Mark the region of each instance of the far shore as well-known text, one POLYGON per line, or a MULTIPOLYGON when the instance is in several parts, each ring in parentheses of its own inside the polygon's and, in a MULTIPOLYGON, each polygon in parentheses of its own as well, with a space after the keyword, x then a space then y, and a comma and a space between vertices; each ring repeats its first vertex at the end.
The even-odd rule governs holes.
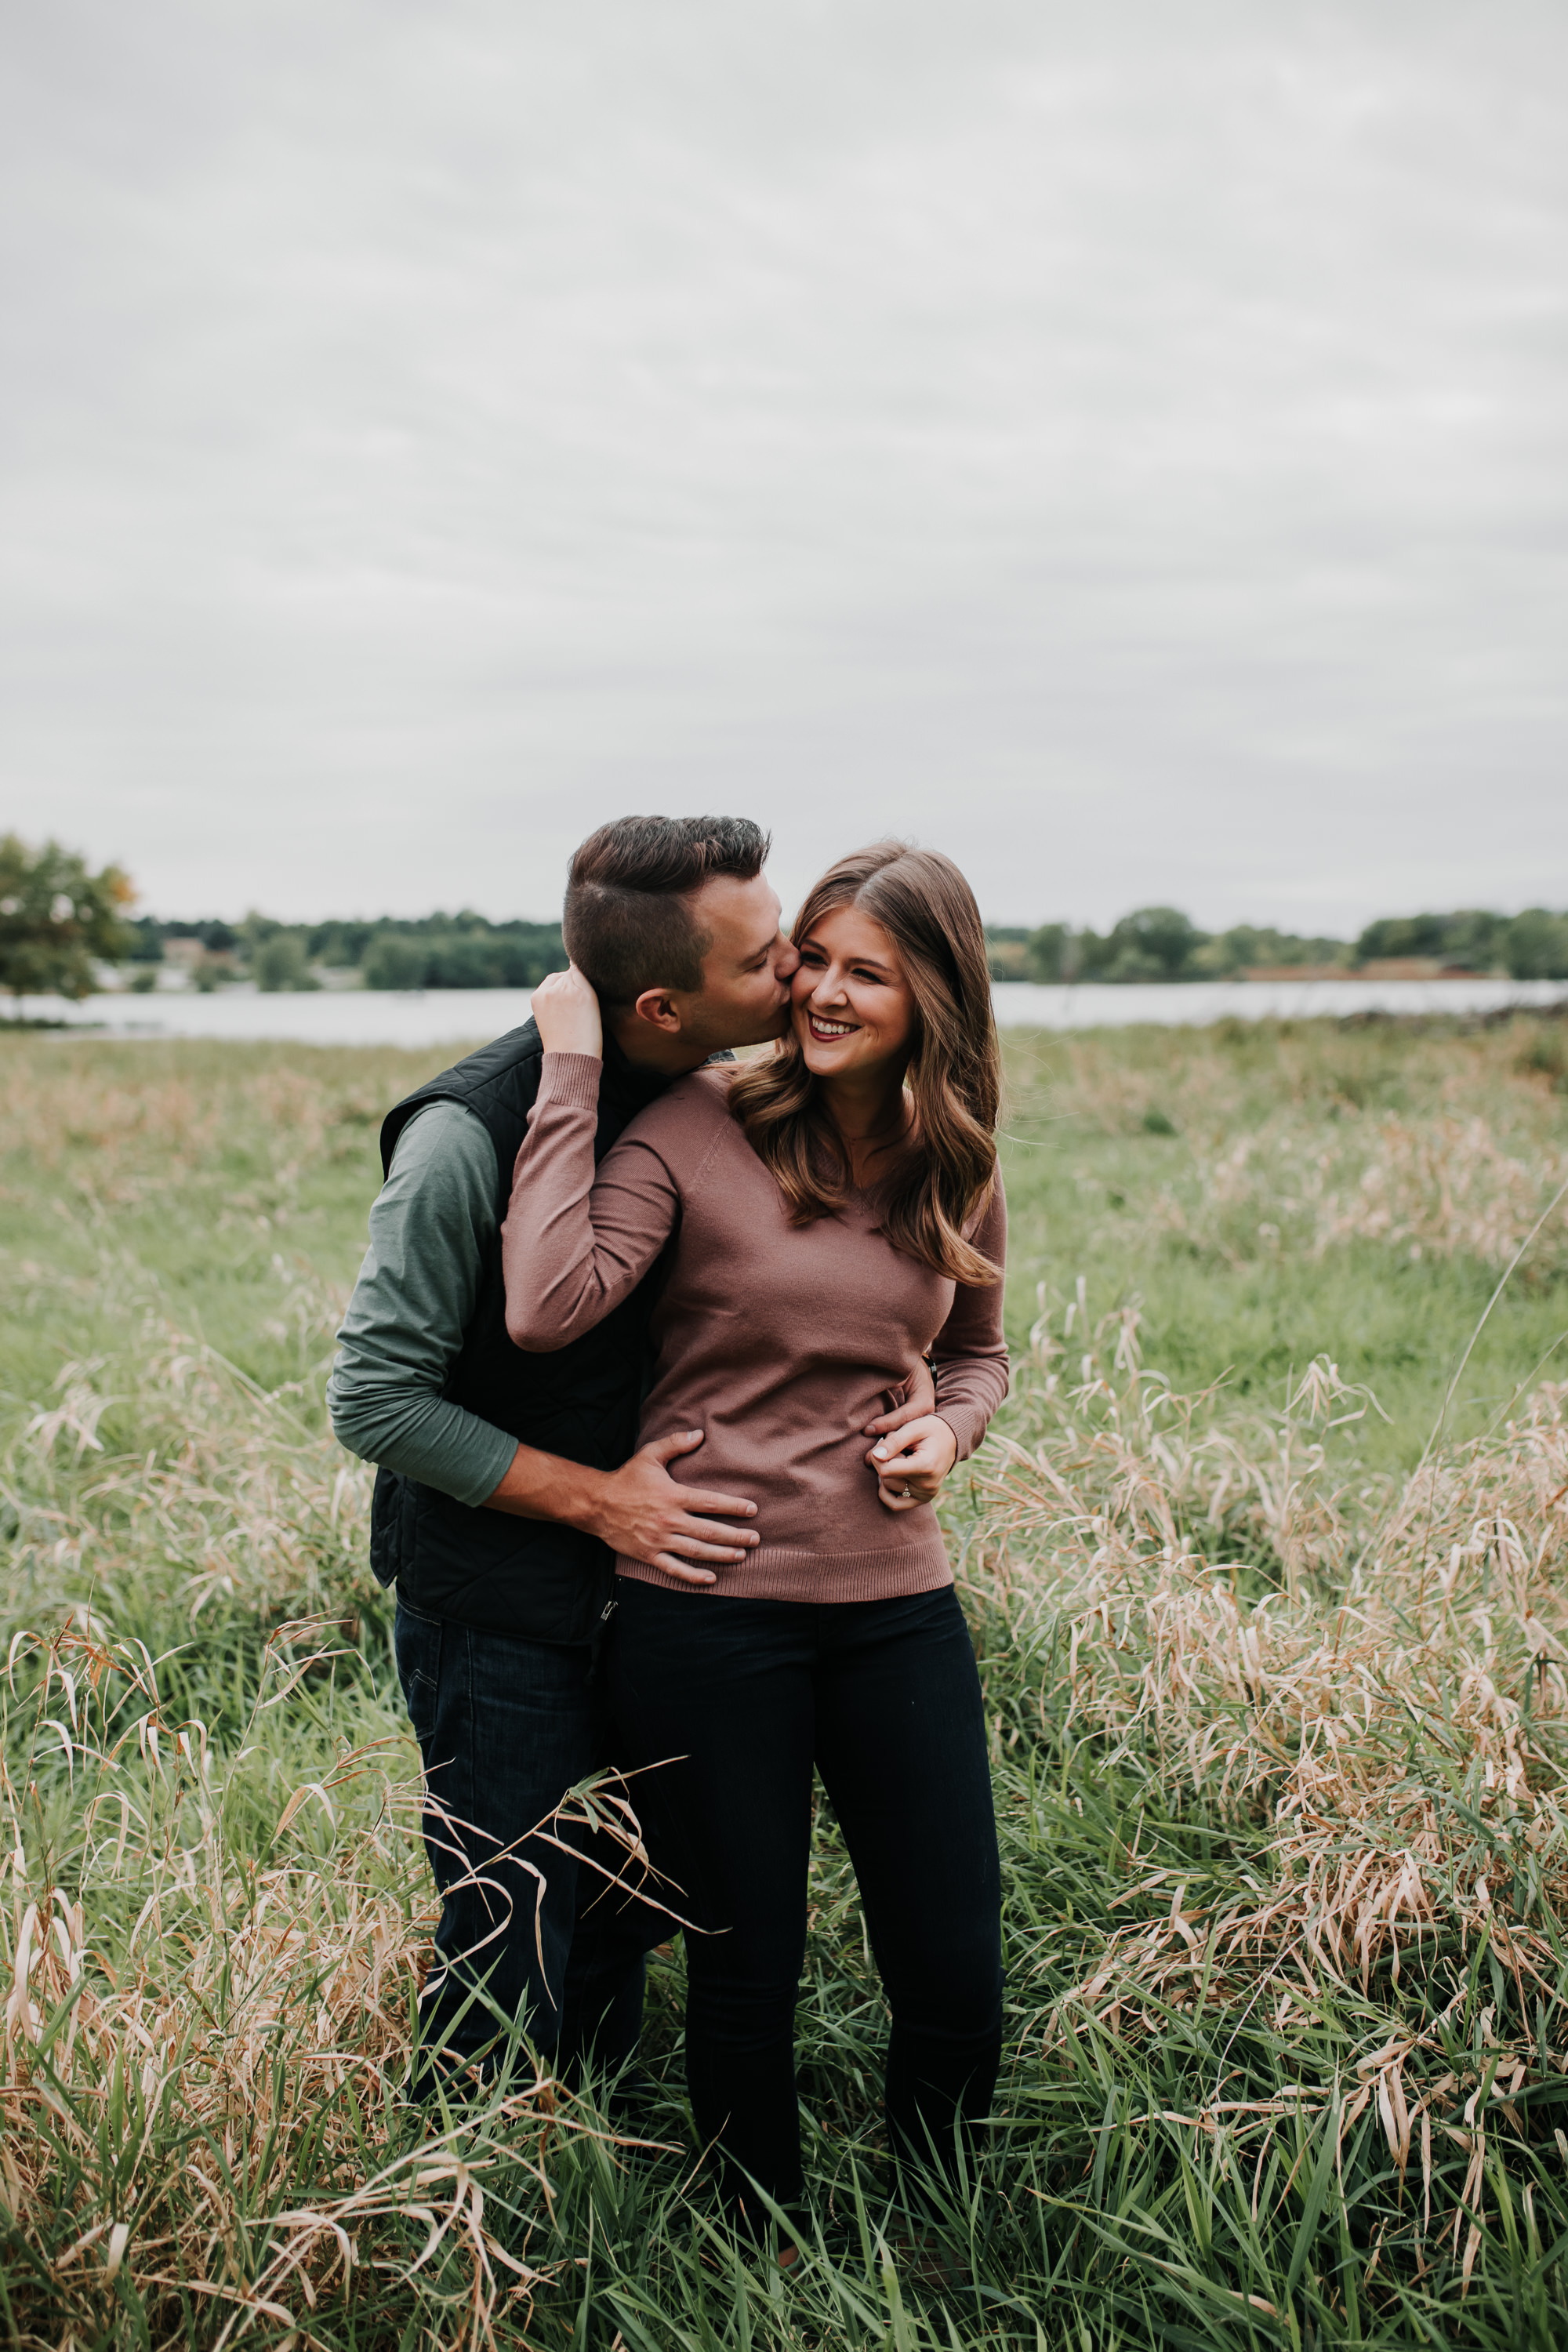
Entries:
MULTIPOLYGON (((495 1036, 527 1021, 531 999, 527 990, 374 991, 353 988, 265 993, 244 982, 207 992, 193 990, 103 993, 74 1004, 58 997, 23 998, 7 1008, 12 1024, 126 1039, 194 1037, 219 1040, 284 1040, 325 1045, 454 1045, 495 1036)), ((1079 1030, 1134 1025, 1206 1026, 1223 1020, 1498 1015, 1513 1009, 1568 1006, 1568 981, 1532 982, 1458 975, 1418 979, 1348 977, 1330 979, 1060 985, 998 982, 992 990, 998 1025, 1008 1029, 1079 1030)))

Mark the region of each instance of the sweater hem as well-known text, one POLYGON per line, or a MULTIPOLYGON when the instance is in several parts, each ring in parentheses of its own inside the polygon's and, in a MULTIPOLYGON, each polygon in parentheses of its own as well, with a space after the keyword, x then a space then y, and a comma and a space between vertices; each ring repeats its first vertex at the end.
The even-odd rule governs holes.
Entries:
POLYGON ((692 1586, 648 1563, 617 1555, 616 1575, 706 1597, 773 1600, 811 1604, 842 1604, 898 1598, 937 1590, 953 1582, 952 1570, 939 1538, 932 1547, 826 1555, 761 1548, 742 1566, 718 1569, 718 1581, 712 1586, 692 1586))

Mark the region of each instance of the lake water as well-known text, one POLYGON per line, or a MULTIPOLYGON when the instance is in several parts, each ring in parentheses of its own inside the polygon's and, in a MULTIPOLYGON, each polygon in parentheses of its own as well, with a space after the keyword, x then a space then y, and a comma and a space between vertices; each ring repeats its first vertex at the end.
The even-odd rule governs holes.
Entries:
MULTIPOLYGON (((120 1037, 195 1037, 235 1041, 280 1039, 317 1045, 432 1046, 488 1039, 521 1024, 529 1015, 527 991, 437 991, 409 992, 341 990, 268 995, 239 987, 206 994, 181 992, 99 995, 78 1006, 50 997, 22 1000, 23 1017, 52 1019, 120 1037)), ((1144 1023, 1164 1025, 1206 1025, 1225 1017, 1310 1019, 1375 1013, 1391 1014, 1472 1013, 1568 1003, 1568 982, 1476 980, 1376 982, 1350 979, 1297 983, 1237 982, 1166 985, 1045 986, 998 982, 993 992, 1001 1027, 1070 1030, 1144 1023)))

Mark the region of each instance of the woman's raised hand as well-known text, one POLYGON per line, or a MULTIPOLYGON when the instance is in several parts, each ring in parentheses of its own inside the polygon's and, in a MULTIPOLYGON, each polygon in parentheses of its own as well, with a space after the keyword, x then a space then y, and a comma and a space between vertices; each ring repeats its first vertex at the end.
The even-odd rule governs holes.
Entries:
POLYGON ((929 1414, 906 1423, 892 1434, 879 1439, 866 1458, 879 1476, 879 1498, 890 1511, 904 1511, 933 1501, 957 1456, 957 1440, 950 1424, 936 1414, 929 1414))
POLYGON ((532 992, 531 1008, 545 1051, 572 1053, 603 1059, 602 1020, 598 1000, 591 984, 574 964, 564 971, 551 973, 532 992))

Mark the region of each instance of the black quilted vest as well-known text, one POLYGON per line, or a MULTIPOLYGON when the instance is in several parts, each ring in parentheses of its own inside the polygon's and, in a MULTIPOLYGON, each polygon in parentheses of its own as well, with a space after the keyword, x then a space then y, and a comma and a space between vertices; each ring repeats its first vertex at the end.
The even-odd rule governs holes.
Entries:
MULTIPOLYGON (((416 1610, 500 1633, 562 1644, 589 1642, 611 1590, 613 1556, 600 1540, 573 1528, 468 1505, 382 1466, 377 1472, 372 1506, 371 1565, 384 1584, 396 1580, 401 1598, 416 1610)), ((553 1354, 525 1354, 507 1338, 500 1234, 490 1244, 476 1308, 445 1388, 445 1396, 532 1447, 605 1470, 618 1466, 634 1448, 646 1360, 647 1317, 659 1270, 596 1328, 553 1354)), ((540 1084, 542 1047, 531 1019, 414 1091, 387 1115, 379 1137, 385 1172, 403 1129, 416 1111, 438 1099, 461 1102, 484 1122, 496 1150, 498 1223, 507 1212, 515 1160, 540 1084)), ((637 1069, 607 1037, 595 1152, 600 1159, 637 1112, 664 1090, 667 1078, 637 1069)))

